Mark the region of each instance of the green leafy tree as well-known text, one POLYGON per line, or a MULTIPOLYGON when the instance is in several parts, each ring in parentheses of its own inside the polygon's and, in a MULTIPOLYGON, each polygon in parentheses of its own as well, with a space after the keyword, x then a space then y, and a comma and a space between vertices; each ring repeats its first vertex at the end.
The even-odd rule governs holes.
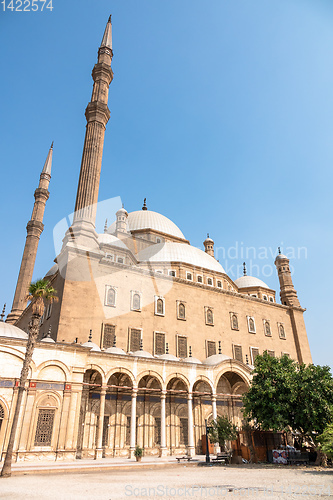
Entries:
POLYGON ((235 425, 230 421, 228 417, 224 416, 219 416, 214 420, 210 423, 209 437, 211 442, 216 443, 218 442, 222 450, 226 449, 225 448, 225 442, 229 440, 233 440, 237 438, 237 429, 235 425))
POLYGON ((245 420, 254 422, 259 429, 266 430, 280 431, 286 429, 290 424, 290 408, 292 407, 294 398, 294 386, 297 367, 296 363, 287 356, 276 358, 272 357, 265 352, 262 356, 257 356, 255 360, 255 370, 251 386, 248 392, 243 395, 243 412, 245 420))
POLYGON ((321 448, 322 452, 328 456, 329 458, 333 459, 333 423, 330 423, 325 429, 323 433, 319 436, 318 435, 318 440, 320 443, 321 448))
POLYGON ((328 366, 300 365, 286 356, 279 358, 274 358, 265 353, 261 356, 257 356, 255 362, 255 370, 250 390, 243 396, 244 416, 247 421, 254 421, 257 427, 264 430, 282 431, 291 428, 300 434, 302 443, 305 439, 311 439, 316 443, 318 434, 323 433, 324 429, 333 418, 333 379, 328 366))
POLYGON ((29 287, 29 294, 26 299, 31 301, 31 310, 32 314, 29 326, 29 332, 25 355, 21 372, 15 409, 11 429, 10 435, 3 467, 1 471, 1 477, 11 477, 11 472, 12 458, 15 439, 18 424, 18 420, 24 392, 26 389, 26 384, 34 349, 40 330, 40 319, 44 312, 45 302, 51 303, 57 301, 56 290, 50 284, 48 280, 43 279, 33 282, 29 287))

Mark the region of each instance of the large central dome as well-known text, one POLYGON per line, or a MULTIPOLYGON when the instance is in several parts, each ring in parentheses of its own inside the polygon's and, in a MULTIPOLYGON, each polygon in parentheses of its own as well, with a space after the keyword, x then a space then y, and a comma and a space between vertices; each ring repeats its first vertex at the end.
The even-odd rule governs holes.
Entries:
MULTIPOLYGON (((145 210, 138 210, 140 211, 129 212, 127 220, 129 232, 150 229, 156 231, 178 238, 185 240, 185 237, 179 228, 169 219, 163 215, 153 211, 145 210)), ((116 223, 114 223, 108 228, 108 233, 114 233, 116 229, 116 223)))

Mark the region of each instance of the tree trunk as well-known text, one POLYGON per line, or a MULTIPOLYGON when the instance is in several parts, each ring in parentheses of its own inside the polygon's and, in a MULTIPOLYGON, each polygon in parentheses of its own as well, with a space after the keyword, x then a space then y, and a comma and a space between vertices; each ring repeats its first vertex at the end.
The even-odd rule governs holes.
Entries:
POLYGON ((34 313, 29 324, 29 335, 27 343, 25 356, 21 372, 17 399, 15 407, 11 430, 7 449, 3 467, 1 473, 1 477, 11 477, 11 472, 12 458, 18 422, 21 406, 24 391, 26 390, 26 384, 35 344, 39 333, 40 325, 40 316, 34 313))

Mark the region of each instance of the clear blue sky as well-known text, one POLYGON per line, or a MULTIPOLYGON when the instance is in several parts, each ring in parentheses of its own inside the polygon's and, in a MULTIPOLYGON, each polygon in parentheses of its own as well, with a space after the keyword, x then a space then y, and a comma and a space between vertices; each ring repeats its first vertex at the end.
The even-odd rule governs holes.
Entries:
POLYGON ((221 263, 234 280, 247 247, 254 247, 247 260, 255 275, 278 291, 278 281, 273 264, 277 246, 294 248, 296 256, 291 261, 295 271, 293 278, 302 306, 307 308, 305 317, 314 363, 333 365, 333 343, 331 309, 333 274, 332 252, 333 74, 333 0, 53 0, 53 12, 0 12, 1 109, 0 124, 1 197, 1 273, 0 304, 6 302, 10 311, 26 233, 25 228, 33 207, 33 193, 51 141, 55 140, 52 178, 34 277, 40 277, 51 267, 54 257, 52 234, 54 225, 74 208, 85 128, 84 110, 90 99, 92 86, 91 73, 108 16, 112 12, 114 57, 113 62, 114 80, 110 87, 109 105, 111 116, 106 132, 100 190, 100 200, 120 195, 128 211, 141 209, 143 197, 147 197, 148 208, 166 215, 178 225, 194 246, 201 246, 207 232, 214 238, 221 263))

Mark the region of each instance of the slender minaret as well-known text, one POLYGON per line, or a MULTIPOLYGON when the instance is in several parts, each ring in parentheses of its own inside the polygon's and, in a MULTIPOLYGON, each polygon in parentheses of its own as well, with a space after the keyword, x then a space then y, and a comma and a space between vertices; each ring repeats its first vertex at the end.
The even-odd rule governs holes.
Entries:
POLYGON ((280 246, 277 252, 279 252, 275 260, 275 263, 277 270, 280 283, 280 292, 281 304, 285 305, 297 307, 301 307, 300 303, 298 299, 296 291, 293 284, 289 263, 289 259, 285 255, 281 254, 280 246))
POLYGON ((92 76, 94 81, 91 101, 88 105, 85 112, 87 123, 83 152, 73 222, 70 232, 70 237, 75 239, 76 243, 88 247, 94 246, 97 237, 95 229, 96 207, 98 196, 103 148, 106 125, 110 116, 110 112, 108 108, 108 98, 109 86, 113 78, 113 73, 111 68, 111 64, 113 55, 112 46, 112 32, 111 15, 108 20, 101 44, 98 51, 98 63, 93 67, 92 76))
POLYGON ((207 237, 205 241, 203 243, 205 248, 205 252, 209 254, 210 256, 214 257, 214 241, 210 238, 208 233, 207 232, 207 237))
POLYGON ((27 225, 27 235, 20 269, 14 298, 11 311, 7 317, 6 322, 15 323, 25 308, 27 303, 28 289, 32 279, 35 262, 40 236, 44 228, 43 219, 46 202, 49 197, 49 193, 48 188, 51 177, 51 173, 53 149, 53 141, 52 143, 40 177, 39 185, 34 194, 35 201, 31 218, 27 225))

